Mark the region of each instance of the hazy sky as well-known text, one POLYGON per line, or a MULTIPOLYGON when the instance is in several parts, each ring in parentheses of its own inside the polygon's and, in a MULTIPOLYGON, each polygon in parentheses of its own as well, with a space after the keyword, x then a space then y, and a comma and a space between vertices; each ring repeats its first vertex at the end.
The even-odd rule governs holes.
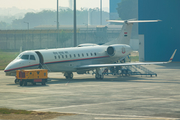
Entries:
MULTIPOLYGON (((21 9, 33 9, 37 10, 46 8, 47 9, 56 9, 56 6, 57 0, 0 0, 0 8, 10 8, 14 6, 21 9)), ((76 0, 77 2, 77 9, 79 9, 83 7, 89 8, 93 8, 101 6, 100 5, 100 0, 76 0)), ((59 6, 68 7, 69 7, 69 0, 59 0, 59 6)), ((109 0, 103 0, 103 7, 109 7, 109 0)))

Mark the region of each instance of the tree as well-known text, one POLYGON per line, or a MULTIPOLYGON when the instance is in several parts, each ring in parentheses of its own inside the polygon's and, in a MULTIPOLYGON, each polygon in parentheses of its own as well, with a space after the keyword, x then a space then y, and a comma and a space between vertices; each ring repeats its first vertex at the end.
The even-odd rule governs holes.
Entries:
POLYGON ((0 25, 0 29, 3 30, 1 29, 6 29, 7 25, 6 22, 2 22, 1 20, 0 25))
POLYGON ((116 8, 120 18, 121 19, 125 20, 130 19, 138 18, 138 0, 121 0, 120 4, 119 2, 118 4, 118 8, 116 8))

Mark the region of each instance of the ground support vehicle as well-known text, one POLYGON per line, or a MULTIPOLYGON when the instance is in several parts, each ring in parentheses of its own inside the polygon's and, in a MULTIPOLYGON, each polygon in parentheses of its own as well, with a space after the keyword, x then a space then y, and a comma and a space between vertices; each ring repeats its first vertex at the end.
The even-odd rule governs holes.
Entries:
POLYGON ((28 70, 17 70, 16 73, 16 78, 15 83, 19 82, 20 87, 21 86, 25 85, 23 86, 27 86, 28 81, 29 82, 33 84, 34 85, 36 85, 36 83, 41 83, 42 85, 46 85, 46 84, 48 77, 48 70, 44 69, 32 69, 28 70))

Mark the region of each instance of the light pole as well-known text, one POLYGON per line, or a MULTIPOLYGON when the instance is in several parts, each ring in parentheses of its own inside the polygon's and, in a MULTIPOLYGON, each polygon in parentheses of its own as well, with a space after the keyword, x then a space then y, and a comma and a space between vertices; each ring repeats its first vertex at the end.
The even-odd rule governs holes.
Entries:
POLYGON ((59 45, 59 14, 58 16, 59 12, 58 11, 59 7, 58 9, 59 3, 59 1, 57 0, 57 43, 56 47, 60 46, 59 45))
POLYGON ((58 10, 58 6, 59 4, 58 0, 57 1, 57 30, 59 30, 59 17, 58 12, 59 14, 58 10))
POLYGON ((74 47, 78 46, 77 45, 76 30, 76 0, 74 0, 74 47))
POLYGON ((102 0, 100 0, 100 25, 102 25, 102 0))
POLYGON ((28 29, 29 31, 29 22, 23 22, 27 24, 28 29))

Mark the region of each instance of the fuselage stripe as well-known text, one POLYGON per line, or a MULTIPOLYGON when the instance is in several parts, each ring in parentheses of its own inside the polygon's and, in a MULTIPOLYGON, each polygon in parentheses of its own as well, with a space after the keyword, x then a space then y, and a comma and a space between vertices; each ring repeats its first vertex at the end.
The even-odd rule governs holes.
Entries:
MULTIPOLYGON (((99 57, 85 58, 81 59, 67 60, 61 61, 47 62, 43 63, 46 64, 52 64, 57 63, 70 62, 84 60, 88 60, 92 59, 105 58, 110 56, 101 56, 99 57)), ((25 68, 28 67, 37 66, 40 64, 33 64, 35 65, 31 65, 20 67, 14 68, 12 69, 6 70, 3 72, 7 72, 19 69, 25 68)))

